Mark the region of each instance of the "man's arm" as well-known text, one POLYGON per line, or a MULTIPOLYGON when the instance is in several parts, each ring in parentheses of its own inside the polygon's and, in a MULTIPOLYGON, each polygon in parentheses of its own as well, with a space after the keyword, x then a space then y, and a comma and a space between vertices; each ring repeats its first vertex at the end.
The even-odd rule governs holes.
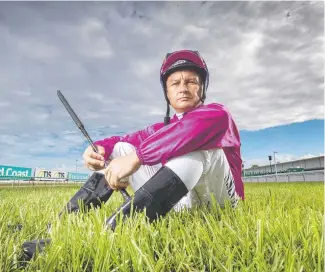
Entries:
POLYGON ((137 155, 142 165, 153 165, 159 163, 163 163, 174 157, 180 156, 199 149, 205 147, 220 145, 226 134, 232 121, 231 118, 226 109, 219 105, 211 105, 202 107, 187 114, 179 121, 164 127, 144 140, 136 149, 137 155))
POLYGON ((123 136, 114 136, 100 140, 94 142, 95 145, 99 145, 104 147, 105 151, 105 157, 104 155, 105 160, 109 160, 108 159, 111 154, 116 143, 121 142, 126 142, 131 144, 137 148, 139 145, 151 135, 153 134, 162 127, 165 125, 162 123, 157 123, 142 130, 123 136))

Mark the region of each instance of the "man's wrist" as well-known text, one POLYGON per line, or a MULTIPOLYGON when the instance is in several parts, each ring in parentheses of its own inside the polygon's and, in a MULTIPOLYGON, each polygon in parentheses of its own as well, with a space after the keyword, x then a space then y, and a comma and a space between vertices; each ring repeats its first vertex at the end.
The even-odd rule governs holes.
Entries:
POLYGON ((137 166, 141 166, 141 162, 137 154, 137 152, 133 152, 131 155, 135 165, 137 166))

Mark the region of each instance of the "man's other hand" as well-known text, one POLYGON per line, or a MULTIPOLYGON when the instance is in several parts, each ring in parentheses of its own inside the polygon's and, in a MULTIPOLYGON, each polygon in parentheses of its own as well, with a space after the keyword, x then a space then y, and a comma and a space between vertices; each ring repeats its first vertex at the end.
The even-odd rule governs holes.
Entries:
POLYGON ((85 167, 93 171, 98 171, 104 169, 105 165, 105 158, 104 160, 105 151, 104 147, 97 145, 96 146, 98 150, 98 153, 97 153, 93 150, 92 146, 89 146, 85 151, 83 155, 84 163, 85 167))
POLYGON ((130 183, 121 181, 122 180, 130 176, 134 173, 139 169, 141 165, 140 161, 137 156, 136 152, 134 152, 130 154, 130 155, 118 157, 114 159, 110 162, 108 166, 105 170, 105 177, 110 187, 115 190, 128 187, 126 186, 130 183))

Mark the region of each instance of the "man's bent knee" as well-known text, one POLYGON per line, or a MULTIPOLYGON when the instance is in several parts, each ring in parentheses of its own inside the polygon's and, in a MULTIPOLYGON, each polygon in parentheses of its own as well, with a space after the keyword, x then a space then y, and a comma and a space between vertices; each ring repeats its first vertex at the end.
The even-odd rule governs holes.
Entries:
POLYGON ((193 189, 201 177, 204 172, 204 167, 205 157, 203 153, 204 152, 196 151, 172 159, 166 163, 166 166, 172 170, 183 182, 189 191, 193 189))
POLYGON ((110 159, 114 159, 114 158, 122 156, 126 156, 130 154, 135 151, 135 147, 131 144, 126 142, 119 142, 115 144, 111 155, 110 158, 110 159))

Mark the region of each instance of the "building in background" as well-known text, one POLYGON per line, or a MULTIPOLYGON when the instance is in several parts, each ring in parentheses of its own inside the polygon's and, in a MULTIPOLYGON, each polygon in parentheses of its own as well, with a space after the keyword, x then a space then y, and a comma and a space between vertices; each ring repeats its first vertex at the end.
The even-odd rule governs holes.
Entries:
MULTIPOLYGON (((285 173, 298 172, 307 171, 324 170, 324 156, 317 156, 319 157, 314 157, 310 158, 295 160, 287 162, 277 162, 276 165, 277 172, 278 174, 285 173)), ((275 168, 274 161, 270 164, 266 165, 247 168, 243 169, 242 174, 244 177, 259 175, 266 175, 275 174, 275 168)))

